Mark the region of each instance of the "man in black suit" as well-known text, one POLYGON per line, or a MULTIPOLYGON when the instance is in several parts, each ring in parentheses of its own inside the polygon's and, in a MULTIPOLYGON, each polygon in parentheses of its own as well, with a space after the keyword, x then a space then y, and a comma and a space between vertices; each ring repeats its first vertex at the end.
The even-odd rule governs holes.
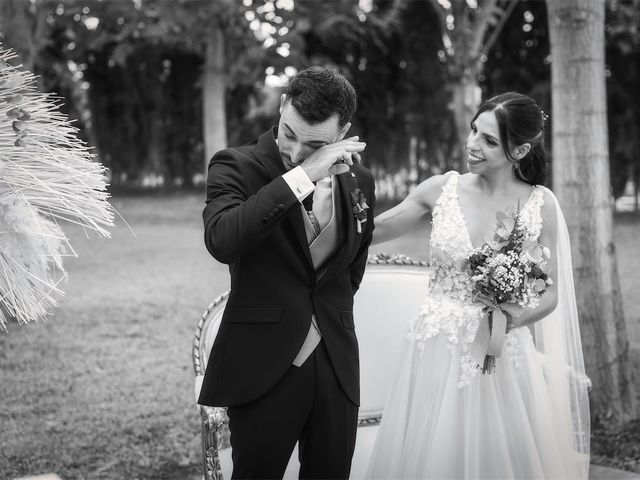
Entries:
POLYGON ((231 289, 203 382, 199 404, 228 407, 233 463, 233 478, 282 478, 295 444, 299 441, 300 478, 348 478, 355 444, 359 398, 358 348, 353 317, 353 298, 363 276, 373 229, 374 176, 356 161, 365 146, 357 137, 344 138, 356 107, 356 94, 350 83, 340 74, 328 68, 312 67, 297 74, 281 99, 279 125, 245 146, 219 151, 210 162, 204 218, 206 247, 216 260, 230 265, 231 289))

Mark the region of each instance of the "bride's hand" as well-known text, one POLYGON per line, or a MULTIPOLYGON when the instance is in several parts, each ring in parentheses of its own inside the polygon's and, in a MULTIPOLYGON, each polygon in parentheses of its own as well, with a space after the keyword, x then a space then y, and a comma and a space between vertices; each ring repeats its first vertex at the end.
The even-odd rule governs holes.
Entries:
POLYGON ((501 311, 503 312, 507 320, 506 327, 506 331, 507 333, 513 329, 524 325, 520 322, 520 317, 524 310, 522 306, 506 303, 504 303, 499 306, 501 311))

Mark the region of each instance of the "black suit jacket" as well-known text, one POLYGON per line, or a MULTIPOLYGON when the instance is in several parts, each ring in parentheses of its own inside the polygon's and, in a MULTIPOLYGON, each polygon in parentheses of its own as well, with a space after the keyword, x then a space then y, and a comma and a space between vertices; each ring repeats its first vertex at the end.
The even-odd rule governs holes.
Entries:
POLYGON ((230 266, 231 289, 221 323, 207 367, 199 399, 200 404, 215 406, 234 406, 249 402, 263 395, 284 375, 298 353, 310 327, 311 315, 315 313, 330 359, 342 389, 354 404, 359 405, 359 362, 353 315, 353 297, 362 279, 373 230, 374 182, 372 174, 361 165, 354 165, 349 173, 336 176, 339 192, 336 209, 339 226, 339 246, 319 279, 311 261, 299 201, 281 176, 285 172, 272 129, 247 145, 218 151, 209 164, 206 206, 203 213, 206 247, 215 259, 230 266), (362 232, 358 233, 350 194, 358 188, 363 192, 369 207, 362 232))

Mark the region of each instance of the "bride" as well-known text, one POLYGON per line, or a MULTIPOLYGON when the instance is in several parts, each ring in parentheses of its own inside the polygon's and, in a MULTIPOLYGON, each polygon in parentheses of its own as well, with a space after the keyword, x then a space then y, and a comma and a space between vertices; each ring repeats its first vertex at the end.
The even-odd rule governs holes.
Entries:
POLYGON ((530 97, 511 92, 489 99, 475 115, 467 142, 469 174, 450 173, 429 178, 417 187, 402 203, 375 218, 374 244, 402 235, 432 211, 429 288, 419 311, 409 324, 403 355, 386 405, 368 471, 367 478, 422 479, 460 479, 587 478, 589 461, 589 413, 587 391, 589 379, 585 376, 575 302, 567 226, 554 194, 545 188, 544 113, 530 97), (518 316, 507 315, 507 332, 501 355, 496 358, 494 373, 482 373, 471 353, 476 332, 486 314, 482 304, 473 302, 471 279, 459 264, 493 234, 497 212, 516 205, 528 237, 550 248, 551 285, 544 291, 536 308, 527 308, 518 316))

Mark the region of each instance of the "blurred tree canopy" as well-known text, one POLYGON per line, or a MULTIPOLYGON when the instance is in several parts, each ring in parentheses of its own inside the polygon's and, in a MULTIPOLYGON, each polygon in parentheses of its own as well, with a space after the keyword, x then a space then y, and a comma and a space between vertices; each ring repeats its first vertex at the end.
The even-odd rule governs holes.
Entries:
MULTIPOLYGON (((356 87, 360 101, 353 129, 369 143, 364 161, 380 175, 405 172, 407 181, 414 182, 432 174, 460 166, 459 159, 469 113, 473 113, 479 99, 510 89, 531 95, 550 113, 550 56, 544 0, 331 0, 176 0, 3 0, 0 4, 0 28, 4 44, 17 50, 24 65, 40 75, 42 89, 59 93, 64 100, 63 109, 75 120, 83 135, 110 170, 113 184, 142 185, 189 185, 202 180, 203 163, 217 148, 245 143, 276 122, 279 96, 289 77, 311 64, 331 65, 347 75, 356 87)), ((639 69, 640 65, 640 0, 607 0, 606 38, 607 76, 612 183, 614 195, 621 195, 628 180, 640 178, 637 156, 640 119, 639 69)))

